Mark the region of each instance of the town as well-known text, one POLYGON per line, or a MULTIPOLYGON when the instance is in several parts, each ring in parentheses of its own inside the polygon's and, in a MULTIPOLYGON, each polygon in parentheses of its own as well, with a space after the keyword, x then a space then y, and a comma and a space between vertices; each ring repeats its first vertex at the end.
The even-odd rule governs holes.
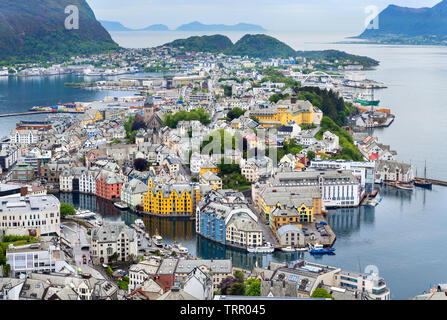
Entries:
POLYGON ((55 107, 29 106, 49 113, 45 120, 20 120, 8 136, 0 140, 0 237, 0 299, 11 300, 224 300, 228 296, 270 298, 317 298, 341 300, 390 300, 390 291, 380 274, 359 272, 302 260, 291 263, 270 262, 267 266, 256 266, 251 270, 233 266, 231 259, 199 259, 180 243, 166 243, 159 231, 149 235, 144 217, 194 220, 196 236, 250 255, 268 255, 276 252, 334 256, 337 236, 326 219, 328 210, 380 205, 377 184, 411 192, 415 186, 431 187, 430 179, 416 177, 412 165, 396 161, 397 152, 370 135, 368 128, 389 126, 396 118, 374 98, 374 90, 382 90, 386 85, 365 78, 361 73, 362 65, 350 62, 298 59, 262 59, 196 52, 163 46, 152 49, 128 49, 115 54, 73 58, 64 66, 9 71, 25 76, 78 72, 86 76, 113 76, 138 72, 165 72, 160 76, 126 75, 117 79, 65 84, 74 87, 129 92, 127 96, 106 98, 100 101, 63 101, 55 107), (122 212, 130 210, 141 217, 130 224, 104 219, 101 215, 63 202, 64 194, 87 194, 102 199, 122 212))

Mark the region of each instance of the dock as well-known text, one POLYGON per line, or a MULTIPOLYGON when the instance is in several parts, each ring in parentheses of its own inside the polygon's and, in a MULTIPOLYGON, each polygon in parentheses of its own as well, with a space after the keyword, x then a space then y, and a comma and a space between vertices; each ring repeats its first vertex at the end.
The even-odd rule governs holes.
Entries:
POLYGON ((63 114, 61 113, 68 114, 66 113, 73 114, 81 114, 84 112, 69 112, 61 111, 57 112, 49 111, 25 111, 27 112, 10 113, 6 113, 0 114, 0 118, 8 117, 12 117, 28 115, 45 114, 63 114))
MULTIPOLYGON (((438 180, 432 179, 426 178, 428 179, 424 179, 429 183, 430 183, 434 185, 442 186, 447 187, 447 181, 438 180)), ((425 180, 423 179, 425 178, 414 178, 416 179, 425 180)))

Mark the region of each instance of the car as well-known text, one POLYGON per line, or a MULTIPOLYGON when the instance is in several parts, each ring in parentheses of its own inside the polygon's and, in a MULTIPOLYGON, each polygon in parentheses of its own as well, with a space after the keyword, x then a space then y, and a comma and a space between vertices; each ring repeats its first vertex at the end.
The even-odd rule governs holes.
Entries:
POLYGON ((143 252, 143 253, 147 250, 143 249, 139 249, 139 252, 143 252))
POLYGON ((103 268, 108 268, 108 265, 106 264, 102 264, 103 268))
POLYGON ((60 229, 63 229, 65 227, 62 225, 60 225, 60 229))
POLYGON ((87 264, 87 258, 85 254, 84 253, 82 257, 83 263, 83 264, 87 264))

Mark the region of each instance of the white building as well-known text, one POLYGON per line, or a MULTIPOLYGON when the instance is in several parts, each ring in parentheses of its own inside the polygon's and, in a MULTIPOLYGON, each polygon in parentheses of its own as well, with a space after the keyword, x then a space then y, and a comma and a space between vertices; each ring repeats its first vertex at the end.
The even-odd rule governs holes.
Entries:
POLYGON ((36 144, 39 140, 38 132, 35 130, 12 130, 10 137, 12 143, 23 144, 27 145, 32 144, 36 144))
POLYGON ((137 179, 134 179, 129 182, 123 183, 121 190, 121 201, 129 205, 129 207, 134 208, 137 206, 143 206, 143 199, 144 195, 149 191, 149 187, 141 181, 137 179))
POLYGON ((137 264, 132 265, 129 269, 129 282, 128 289, 129 293, 130 293, 142 286, 145 281, 150 278, 151 275, 156 275, 159 268, 161 264, 161 259, 150 258, 152 259, 143 260, 137 264))
POLYGON ((8 234, 29 234, 30 230, 34 231, 37 236, 44 235, 60 235, 60 202, 54 195, 46 195, 44 196, 29 196, 21 197, 19 196, 5 197, 0 198, 0 230, 4 230, 8 234))
POLYGON ((137 240, 137 235, 135 230, 128 227, 122 222, 105 222, 104 225, 99 228, 92 231, 90 252, 93 262, 96 264, 110 263, 112 256, 116 253, 117 255, 117 261, 129 261, 131 255, 136 257, 138 253, 137 240))
POLYGON ((98 172, 91 170, 89 170, 85 172, 79 177, 79 190, 81 193, 90 194, 96 194, 96 177, 98 174, 98 172))

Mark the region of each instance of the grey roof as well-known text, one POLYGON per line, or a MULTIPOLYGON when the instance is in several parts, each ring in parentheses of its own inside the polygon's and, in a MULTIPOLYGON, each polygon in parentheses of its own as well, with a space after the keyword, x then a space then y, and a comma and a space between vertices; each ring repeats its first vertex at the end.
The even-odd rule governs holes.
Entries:
POLYGON ((302 229, 295 225, 285 225, 283 226, 277 230, 277 233, 279 237, 281 237, 286 233, 292 231, 298 232, 302 232, 302 229))
POLYGON ((176 274, 189 274, 195 267, 205 266, 209 269, 211 273, 232 273, 232 261, 228 259, 229 260, 179 260, 176 270, 176 274))
POLYGON ((134 241, 136 234, 135 230, 130 228, 126 226, 124 222, 105 222, 99 229, 94 229, 92 233, 92 240, 95 240, 99 242, 116 242, 121 232, 125 232, 130 241, 134 241))
POLYGON ((149 189, 149 187, 141 181, 137 179, 132 179, 130 182, 124 183, 121 190, 123 191, 121 192, 129 192, 133 194, 140 193, 147 193, 147 192, 149 189))
POLYGON ((45 195, 43 196, 28 196, 22 197, 18 196, 4 197, 0 199, 0 213, 21 213, 32 212, 32 210, 37 210, 41 211, 50 210, 59 210, 60 204, 59 200, 53 195, 45 195))
POLYGON ((158 270, 158 274, 161 275, 170 275, 174 274, 177 267, 177 262, 178 264, 179 259, 175 259, 169 258, 171 259, 164 259, 161 264, 158 270))

